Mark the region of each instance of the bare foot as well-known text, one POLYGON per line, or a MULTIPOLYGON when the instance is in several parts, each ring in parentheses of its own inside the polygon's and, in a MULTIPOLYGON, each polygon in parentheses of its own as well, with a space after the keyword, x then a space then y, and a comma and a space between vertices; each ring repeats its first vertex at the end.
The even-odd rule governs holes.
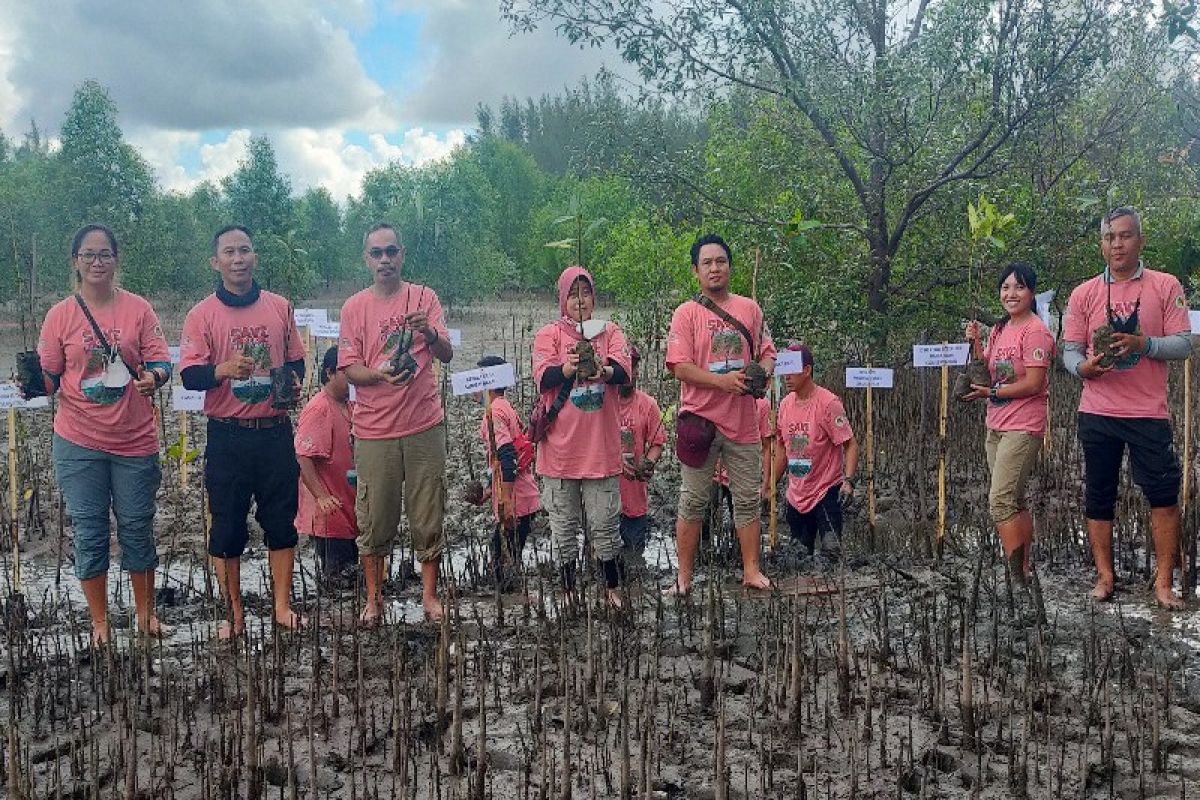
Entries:
POLYGON ((244 624, 236 625, 226 620, 222 620, 218 625, 217 632, 217 636, 220 641, 229 641, 236 637, 242 637, 245 633, 244 624))
POLYGON ((289 608, 281 614, 276 612, 274 619, 276 624, 286 629, 294 631, 301 630, 307 627, 308 622, 307 618, 289 608))
POLYGON ((1175 594, 1170 586, 1156 586, 1155 591, 1155 601, 1158 606, 1166 610, 1184 610, 1186 606, 1185 602, 1175 594))
POLYGON ((1107 602, 1112 599, 1114 592, 1114 582, 1112 578, 1099 577, 1094 587, 1088 595, 1097 602, 1107 602))
POLYGON ((689 596, 691 591, 691 585, 683 586, 677 579, 671 586, 663 590, 663 595, 667 597, 680 598, 685 598, 689 596))
POLYGON ((153 638, 165 638, 171 634, 172 629, 160 622, 156 615, 151 615, 144 626, 140 626, 140 632, 143 634, 153 638))
POLYGON ((770 580, 764 573, 758 572, 744 575, 742 587, 755 590, 769 590, 773 587, 770 580))
POLYGON ((111 639, 111 632, 106 620, 102 622, 93 622, 91 641, 93 647, 99 648, 110 643, 111 639))
POLYGON ((624 603, 619 589, 612 588, 614 589, 606 589, 606 600, 609 606, 615 609, 619 609, 623 608, 624 603))
POLYGON ((382 617, 382 613, 379 607, 369 604, 361 611, 358 621, 360 626, 367 628, 372 628, 376 627, 381 623, 382 617))
POLYGON ((423 606, 426 618, 429 622, 440 622, 444 615, 444 611, 443 606, 437 597, 423 599, 423 606))
POLYGON ((1027 586, 1028 576, 1026 570, 1026 559, 1025 554, 1026 548, 1022 546, 1014 550, 1009 556, 1009 564, 1010 572, 1015 583, 1022 587, 1027 586))

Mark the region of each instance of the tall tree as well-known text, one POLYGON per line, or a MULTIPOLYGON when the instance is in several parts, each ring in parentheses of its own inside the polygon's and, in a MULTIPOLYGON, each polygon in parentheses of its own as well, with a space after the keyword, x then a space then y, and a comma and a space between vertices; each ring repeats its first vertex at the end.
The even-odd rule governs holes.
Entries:
POLYGON ((251 137, 246 156, 232 175, 222 180, 231 222, 248 227, 252 232, 259 257, 258 277, 264 287, 293 294, 304 292, 311 280, 311 275, 295 267, 297 255, 288 243, 295 224, 290 180, 280 173, 273 147, 265 136, 251 137))
MULTIPOLYGON (((850 202, 821 212, 861 238, 867 265, 862 281, 872 311, 887 312, 895 261, 913 224, 929 211, 931 201, 954 187, 994 175, 1014 146, 1054 125, 1056 112, 1098 85, 1114 87, 1084 136, 1070 139, 1080 147, 1094 146, 1095 136, 1117 136, 1138 110, 1145 83, 1133 77, 1155 72, 1157 48, 1147 42, 1144 5, 1089 3, 1070 0, 775 0, 764 2, 694 0, 681 7, 648 0, 500 0, 503 11, 518 30, 549 23, 574 44, 614 46, 654 88, 682 97, 746 92, 769 103, 797 147, 819 147, 850 202)), ((715 165, 678 171, 683 182, 712 208, 723 208, 722 199, 705 191, 715 165)), ((1079 150, 1051 154, 1061 168, 1077 160, 1079 150)), ((778 225, 786 220, 758 219, 761 224, 778 225)), ((722 209, 748 216, 744 209, 722 209)))

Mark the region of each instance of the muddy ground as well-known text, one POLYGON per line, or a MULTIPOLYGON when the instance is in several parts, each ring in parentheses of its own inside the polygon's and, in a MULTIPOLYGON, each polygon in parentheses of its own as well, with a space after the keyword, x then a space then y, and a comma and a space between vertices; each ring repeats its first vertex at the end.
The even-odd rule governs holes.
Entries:
MULTIPOLYGON (((944 450, 936 440, 936 379, 923 374, 876 401, 878 525, 867 526, 862 501, 848 526, 843 558, 799 558, 780 520, 780 542, 767 562, 778 592, 745 595, 721 534, 706 548, 701 580, 690 600, 663 599, 672 571, 671 531, 678 470, 669 460, 650 486, 656 532, 643 560, 630 559, 626 612, 597 604, 594 582, 582 607, 561 609, 544 520, 539 519, 527 553, 525 591, 498 597, 483 576, 488 518, 456 497, 482 459, 475 404, 446 396, 450 438, 447 581, 451 619, 441 627, 423 623, 410 551, 398 550, 392 565, 387 625, 368 632, 355 627, 357 593, 317 583, 307 543, 297 552, 296 601, 319 623, 296 635, 270 626, 264 551, 255 537, 244 569, 250 632, 233 648, 211 635, 223 612, 203 559, 203 500, 197 461, 184 479, 177 462, 166 458, 160 508, 160 615, 175 631, 161 643, 140 642, 130 633, 128 588, 114 568, 110 586, 117 645, 97 654, 86 648, 88 621, 71 569, 70 535, 48 472, 49 412, 20 413, 20 596, 15 591, 10 518, 6 520, 1 716, 5 731, 0 783, 9 797, 345 797, 493 798, 633 797, 1181 797, 1200 792, 1200 632, 1195 615, 1150 611, 1141 502, 1131 490, 1123 495, 1118 602, 1098 607, 1082 598, 1091 577, 1080 531, 1078 454, 1071 447, 1070 396, 1055 396, 1055 431, 1031 492, 1039 527, 1039 569, 1046 619, 1010 580, 986 527, 979 418, 955 408, 944 450), (946 536, 937 547, 935 462, 942 451, 950 461, 946 536)), ((520 298, 455 314, 464 341, 452 369, 467 369, 484 351, 506 354, 527 374, 531 332, 555 313, 542 299, 520 298)), ((648 353, 645 386, 668 404, 675 391, 654 351, 648 353)), ((177 443, 180 424, 166 406, 163 441, 177 443)), ((862 396, 846 398, 851 420, 862 432, 862 396)), ((527 386, 513 399, 524 413, 532 400, 527 386)), ((169 334, 183 321, 163 314, 169 334)))

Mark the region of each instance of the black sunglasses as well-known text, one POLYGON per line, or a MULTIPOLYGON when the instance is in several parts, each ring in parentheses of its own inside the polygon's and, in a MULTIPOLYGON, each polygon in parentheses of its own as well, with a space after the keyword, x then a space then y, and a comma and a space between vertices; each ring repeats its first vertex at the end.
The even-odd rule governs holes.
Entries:
POLYGON ((386 254, 388 258, 396 258, 402 250, 397 246, 393 245, 385 248, 374 247, 366 251, 370 258, 377 260, 381 258, 386 254))

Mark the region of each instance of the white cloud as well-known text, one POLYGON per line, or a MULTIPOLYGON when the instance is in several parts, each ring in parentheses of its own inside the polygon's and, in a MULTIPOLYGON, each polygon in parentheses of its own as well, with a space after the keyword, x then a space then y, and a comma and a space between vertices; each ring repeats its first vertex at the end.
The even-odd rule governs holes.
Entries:
POLYGON ((202 130, 247 125, 266 127, 348 124, 394 118, 394 109, 384 90, 367 76, 345 25, 368 25, 371 19, 371 7, 351 0, 195 0, 185 3, 164 3, 157 0, 126 0, 104 3, 102 10, 86 0, 42 0, 36 3, 0 0, 6 40, 0 40, 0 85, 17 86, 18 102, 6 104, 6 117, 33 118, 56 129, 78 84, 92 78, 108 88, 124 119, 135 126, 185 130, 202 130))
POLYGON ((395 0, 392 7, 404 11, 419 11, 425 16, 420 49, 425 55, 422 82, 400 103, 404 120, 426 124, 474 125, 476 104, 483 102, 496 107, 504 96, 522 98, 558 93, 597 73, 603 66, 622 75, 633 73, 610 48, 584 48, 572 45, 547 25, 529 33, 514 34, 500 16, 498 0, 395 0))
MULTIPOLYGON (((366 147, 350 141, 342 130, 297 128, 273 132, 269 137, 274 147, 281 172, 289 178, 297 194, 311 187, 324 186, 338 201, 359 193, 363 176, 370 170, 397 161, 409 165, 421 165, 447 157, 466 141, 466 131, 456 128, 441 136, 420 128, 408 129, 399 144, 393 144, 381 133, 369 134, 366 147)), ((188 192, 204 180, 216 183, 236 170, 246 156, 252 133, 247 129, 236 129, 219 141, 201 144, 199 134, 183 131, 150 131, 131 134, 130 139, 155 170, 160 183, 167 191, 188 192), (180 165, 184 161, 198 161, 199 169, 190 172, 180 165)))

